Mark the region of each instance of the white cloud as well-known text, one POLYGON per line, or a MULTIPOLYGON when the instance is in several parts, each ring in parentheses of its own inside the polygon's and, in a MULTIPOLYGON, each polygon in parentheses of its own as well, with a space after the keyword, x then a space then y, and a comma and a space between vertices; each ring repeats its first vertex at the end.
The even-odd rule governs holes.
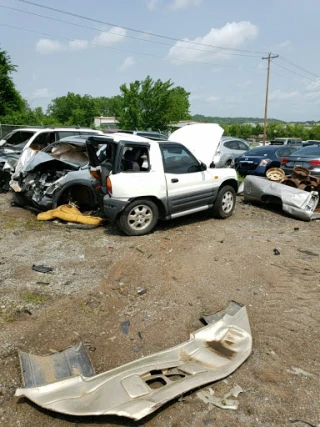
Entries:
POLYGON ((248 80, 244 82, 239 84, 238 85, 239 88, 246 88, 250 86, 251 84, 252 86, 252 81, 250 80, 248 80))
POLYGON ((202 0, 173 0, 173 2, 171 6, 171 8, 176 10, 185 8, 189 6, 197 6, 201 4, 202 2, 202 0))
POLYGON ((65 51, 81 51, 86 49, 90 47, 90 45, 109 46, 116 43, 121 42, 126 34, 126 30, 120 27, 113 27, 108 31, 104 31, 99 34, 93 38, 92 42, 85 40, 76 39, 64 44, 59 41, 47 39, 40 39, 36 44, 36 52, 43 54, 50 54, 65 51))
POLYGON ((77 51, 83 50, 87 48, 88 48, 88 41, 84 40, 73 40, 68 43, 68 46, 70 50, 77 51))
POLYGON ((297 91, 285 92, 286 91, 276 90, 269 94, 269 100, 276 100, 278 101, 298 98, 300 95, 301 94, 297 91))
POLYGON ((116 43, 121 42, 124 37, 126 34, 126 30, 120 27, 112 27, 109 31, 101 32, 99 35, 95 36, 92 42, 93 44, 97 44, 101 46, 109 46, 116 43))
POLYGON ((310 83, 308 82, 306 89, 309 92, 319 92, 320 90, 320 78, 318 78, 316 79, 310 83))
POLYGON ((215 96, 211 96, 207 98, 207 101, 210 102, 215 102, 220 100, 220 97, 215 96))
POLYGON ((155 9, 156 8, 159 3, 160 5, 161 0, 146 0, 146 4, 148 9, 151 10, 155 9))
POLYGON ((58 41, 47 39, 40 39, 36 44, 36 51, 42 54, 49 54, 54 53, 65 50, 65 48, 63 44, 58 41))
POLYGON ((31 99, 48 99, 53 97, 52 93, 51 95, 48 88, 41 88, 36 90, 35 90, 31 96, 31 99))
POLYGON ((225 50, 212 47, 211 46, 219 46, 229 48, 236 48, 242 45, 247 40, 256 38, 258 33, 258 27, 250 22, 248 21, 236 22, 228 23, 223 27, 218 29, 212 28, 209 33, 202 37, 198 37, 192 40, 186 38, 184 41, 178 42, 171 48, 168 54, 168 58, 174 62, 177 59, 188 61, 216 60, 217 58, 221 58, 225 59, 230 57, 225 50), (191 41, 193 43, 208 45, 208 46, 203 46, 187 43, 191 41))
POLYGON ((127 69, 131 67, 136 63, 134 59, 134 58, 129 56, 129 57, 126 58, 121 66, 121 71, 125 71, 127 69))

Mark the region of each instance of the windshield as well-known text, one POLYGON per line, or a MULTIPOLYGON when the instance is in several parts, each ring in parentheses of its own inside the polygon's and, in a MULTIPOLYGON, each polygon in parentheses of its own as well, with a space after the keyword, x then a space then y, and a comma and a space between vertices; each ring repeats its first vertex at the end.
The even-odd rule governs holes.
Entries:
POLYGON ((305 147, 298 150, 292 155, 297 156, 303 156, 307 157, 312 156, 316 156, 320 157, 320 146, 308 146, 310 147, 305 147))
POLYGON ((3 137, 3 140, 5 140, 7 144, 13 145, 15 146, 22 143, 26 143, 36 132, 37 131, 26 131, 14 130, 3 137))

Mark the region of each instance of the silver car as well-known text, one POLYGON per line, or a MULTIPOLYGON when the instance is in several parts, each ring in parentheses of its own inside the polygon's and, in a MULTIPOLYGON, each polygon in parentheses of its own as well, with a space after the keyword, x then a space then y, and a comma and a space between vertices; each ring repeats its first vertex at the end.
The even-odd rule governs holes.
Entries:
POLYGON ((214 166, 218 168, 225 167, 234 167, 234 159, 242 155, 242 154, 250 149, 250 147, 248 143, 242 139, 226 136, 221 138, 219 145, 213 159, 214 166))

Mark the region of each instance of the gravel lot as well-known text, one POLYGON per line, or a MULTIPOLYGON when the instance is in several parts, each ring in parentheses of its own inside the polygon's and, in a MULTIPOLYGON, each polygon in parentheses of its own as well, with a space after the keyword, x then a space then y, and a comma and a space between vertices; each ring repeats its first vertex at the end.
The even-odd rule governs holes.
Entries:
POLYGON ((239 197, 235 214, 227 220, 214 220, 204 213, 159 224, 152 234, 141 237, 126 237, 112 224, 92 230, 75 229, 37 222, 33 213, 10 205, 10 195, 0 194, 1 236, 0 279, 0 426, 61 427, 79 425, 198 427, 208 425, 223 427, 256 426, 304 426, 302 420, 318 427, 320 412, 320 327, 320 280, 319 222, 304 223, 258 207, 245 204, 239 197), (68 417, 41 409, 27 400, 14 397, 15 388, 22 386, 17 349, 44 354, 67 347, 79 337, 85 342, 97 374, 135 359, 170 347, 187 340, 191 332, 202 326, 199 319, 203 313, 212 313, 225 307, 230 299, 246 304, 253 336, 253 352, 247 361, 226 380, 211 385, 216 395, 221 396, 237 383, 245 391, 238 396, 239 406, 237 412, 206 405, 193 392, 171 402, 140 422, 114 417, 68 417), (32 264, 42 264, 52 267, 52 273, 44 274, 33 271, 32 264), (129 335, 124 334, 120 325, 123 320, 130 320, 129 335), (139 296, 137 288, 144 288, 147 292, 139 296), (276 247, 281 255, 273 254, 276 247))

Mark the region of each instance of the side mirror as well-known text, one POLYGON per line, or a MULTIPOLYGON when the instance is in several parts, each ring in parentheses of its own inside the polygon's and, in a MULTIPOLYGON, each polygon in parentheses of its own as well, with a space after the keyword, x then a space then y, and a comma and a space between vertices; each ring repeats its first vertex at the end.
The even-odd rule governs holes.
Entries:
POLYGON ((200 163, 201 171, 203 171, 207 170, 207 165, 204 163, 202 162, 200 163))
POLYGON ((215 168, 216 167, 214 162, 212 161, 210 165, 208 166, 211 168, 215 168))

